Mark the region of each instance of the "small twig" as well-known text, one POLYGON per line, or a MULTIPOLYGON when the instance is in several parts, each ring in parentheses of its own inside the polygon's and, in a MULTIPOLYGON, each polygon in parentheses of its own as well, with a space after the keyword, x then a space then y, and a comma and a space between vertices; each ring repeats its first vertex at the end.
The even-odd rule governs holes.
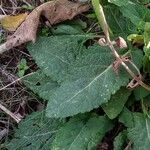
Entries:
POLYGON ((0 91, 1 91, 12 85, 17 82, 23 79, 24 78, 34 74, 36 72, 32 72, 32 73, 26 75, 22 77, 17 79, 17 80, 14 81, 9 84, 8 84, 5 86, 1 88, 0 87, 0 91))
POLYGON ((0 64, 0 76, 2 76, 6 77, 8 82, 12 82, 18 79, 18 77, 13 75, 13 74, 10 73, 6 70, 5 69, 2 65, 2 68, 0 64))
MULTIPOLYGON (((12 118, 18 123, 21 121, 21 118, 16 115, 10 111, 5 107, 1 104, 0 105, 0 109, 2 110, 12 118)), ((32 73, 26 75, 20 78, 19 78, 16 80, 5 86, 0 89, 0 91, 1 91, 12 85, 17 82, 28 76, 29 76, 35 73, 36 72, 32 72, 32 73)))
POLYGON ((4 10, 0 4, 0 8, 4 15, 6 15, 6 14, 4 10))
POLYGON ((1 104, 0 105, 0 109, 10 116, 12 118, 18 123, 22 120, 21 119, 15 115, 15 114, 10 111, 5 107, 1 104))

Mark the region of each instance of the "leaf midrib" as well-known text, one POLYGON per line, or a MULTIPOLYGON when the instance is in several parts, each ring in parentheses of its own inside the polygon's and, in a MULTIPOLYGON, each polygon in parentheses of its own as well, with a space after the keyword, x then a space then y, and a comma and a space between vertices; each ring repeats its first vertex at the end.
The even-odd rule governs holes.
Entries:
POLYGON ((75 96, 73 96, 69 99, 66 101, 62 102, 59 106, 58 108, 57 106, 58 110, 60 106, 61 107, 64 103, 68 103, 69 102, 75 97, 81 93, 86 89, 92 85, 97 79, 107 71, 113 66, 111 65, 109 66, 107 66, 109 67, 97 76, 85 87, 81 90, 75 94, 73 95, 75 96))

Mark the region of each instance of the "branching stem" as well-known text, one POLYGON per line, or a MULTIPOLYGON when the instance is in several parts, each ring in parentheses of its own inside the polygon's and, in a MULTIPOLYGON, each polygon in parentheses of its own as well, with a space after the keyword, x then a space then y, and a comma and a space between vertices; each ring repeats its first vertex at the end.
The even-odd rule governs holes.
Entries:
POLYGON ((113 45, 112 41, 110 39, 109 31, 109 27, 106 20, 102 5, 100 3, 99 5, 99 9, 98 11, 96 4, 99 2, 96 0, 91 1, 93 2, 93 5, 95 10, 100 24, 102 28, 106 38, 106 44, 108 45, 116 59, 117 60, 121 63, 122 67, 123 66, 133 79, 135 79, 135 81, 137 81, 139 85, 140 85, 147 90, 149 90, 150 92, 150 86, 145 84, 142 80, 141 76, 142 78, 142 76, 139 71, 135 64, 133 62, 129 61, 132 66, 137 70, 140 78, 138 78, 134 72, 129 68, 127 64, 123 61, 121 57, 117 52, 113 45))
MULTIPOLYGON (((147 90, 149 90, 150 92, 150 86, 146 85, 142 80, 142 79, 137 78, 137 77, 133 71, 127 66, 129 65, 126 65, 117 52, 114 47, 112 43, 111 42, 110 40, 109 42, 107 42, 109 47, 111 50, 113 54, 116 58, 117 59, 121 62, 121 64, 126 70, 130 75, 130 76, 136 80, 139 84, 140 85, 147 90)), ((136 71, 137 69, 136 65, 132 62, 130 62, 134 67, 135 69, 136 67, 136 71)), ((138 72, 139 74, 139 71, 138 72)), ((141 74, 140 75, 141 77, 141 74)))

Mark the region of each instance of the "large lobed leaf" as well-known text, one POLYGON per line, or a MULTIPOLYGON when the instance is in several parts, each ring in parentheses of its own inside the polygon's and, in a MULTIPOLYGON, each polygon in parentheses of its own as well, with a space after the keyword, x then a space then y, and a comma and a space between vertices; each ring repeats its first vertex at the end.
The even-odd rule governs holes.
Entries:
POLYGON ((56 135, 56 137, 52 144, 51 150, 91 150, 96 149, 97 144, 101 141, 107 131, 109 131, 113 126, 110 120, 108 120, 108 118, 101 116, 102 117, 94 116, 90 117, 90 118, 83 116, 81 117, 76 117, 72 118, 71 120, 62 127, 61 127, 59 131, 56 135))
POLYGON ((86 37, 86 35, 59 35, 61 36, 42 37, 38 38, 36 43, 34 44, 30 44, 28 47, 29 50, 31 54, 36 61, 37 64, 42 70, 46 75, 51 76, 51 78, 58 81, 60 80, 61 81, 65 75, 66 72, 70 64, 74 61, 75 61, 76 57, 81 51, 83 47, 83 42, 90 37, 86 37))
MULTIPOLYGON (((36 43, 29 46, 29 50, 33 57, 36 61, 38 65, 44 73, 55 81, 59 82, 60 86, 54 90, 52 90, 54 94, 45 97, 42 93, 46 90, 48 90, 49 86, 46 86, 44 90, 40 89, 38 92, 40 96, 49 100, 47 108, 47 117, 65 117, 74 115, 83 112, 89 111, 100 106, 101 104, 105 103, 110 99, 111 95, 116 93, 121 87, 127 85, 129 77, 124 71, 120 71, 118 75, 115 73, 111 64, 114 62, 114 58, 109 48, 107 47, 100 47, 99 45, 95 45, 91 46, 86 49, 83 43, 90 37, 76 35, 72 36, 67 35, 65 36, 43 37, 38 39, 36 43)), ((132 56, 133 60, 138 56, 137 64, 140 65, 142 56, 140 51, 133 51, 132 56)))

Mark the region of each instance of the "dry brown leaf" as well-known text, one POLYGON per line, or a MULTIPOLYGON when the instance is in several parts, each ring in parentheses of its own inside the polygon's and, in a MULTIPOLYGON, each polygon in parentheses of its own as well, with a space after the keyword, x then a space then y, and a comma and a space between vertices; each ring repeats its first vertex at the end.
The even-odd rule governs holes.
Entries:
POLYGON ((23 14, 19 14, 15 16, 11 16, 7 15, 2 17, 0 21, 2 27, 6 30, 11 31, 15 31, 19 26, 26 18, 28 14, 26 13, 21 13, 23 14))
POLYGON ((79 3, 75 3, 67 0, 55 0, 57 1, 53 1, 47 2, 34 9, 27 17, 26 19, 20 26, 16 31, 5 43, 0 46, 0 53, 4 53, 3 52, 12 48, 18 46, 22 44, 30 41, 35 42, 36 38, 36 34, 39 23, 39 20, 41 15, 46 17, 50 23, 52 25, 66 20, 70 20, 75 16, 81 13, 86 11, 90 8, 88 4, 79 3))

